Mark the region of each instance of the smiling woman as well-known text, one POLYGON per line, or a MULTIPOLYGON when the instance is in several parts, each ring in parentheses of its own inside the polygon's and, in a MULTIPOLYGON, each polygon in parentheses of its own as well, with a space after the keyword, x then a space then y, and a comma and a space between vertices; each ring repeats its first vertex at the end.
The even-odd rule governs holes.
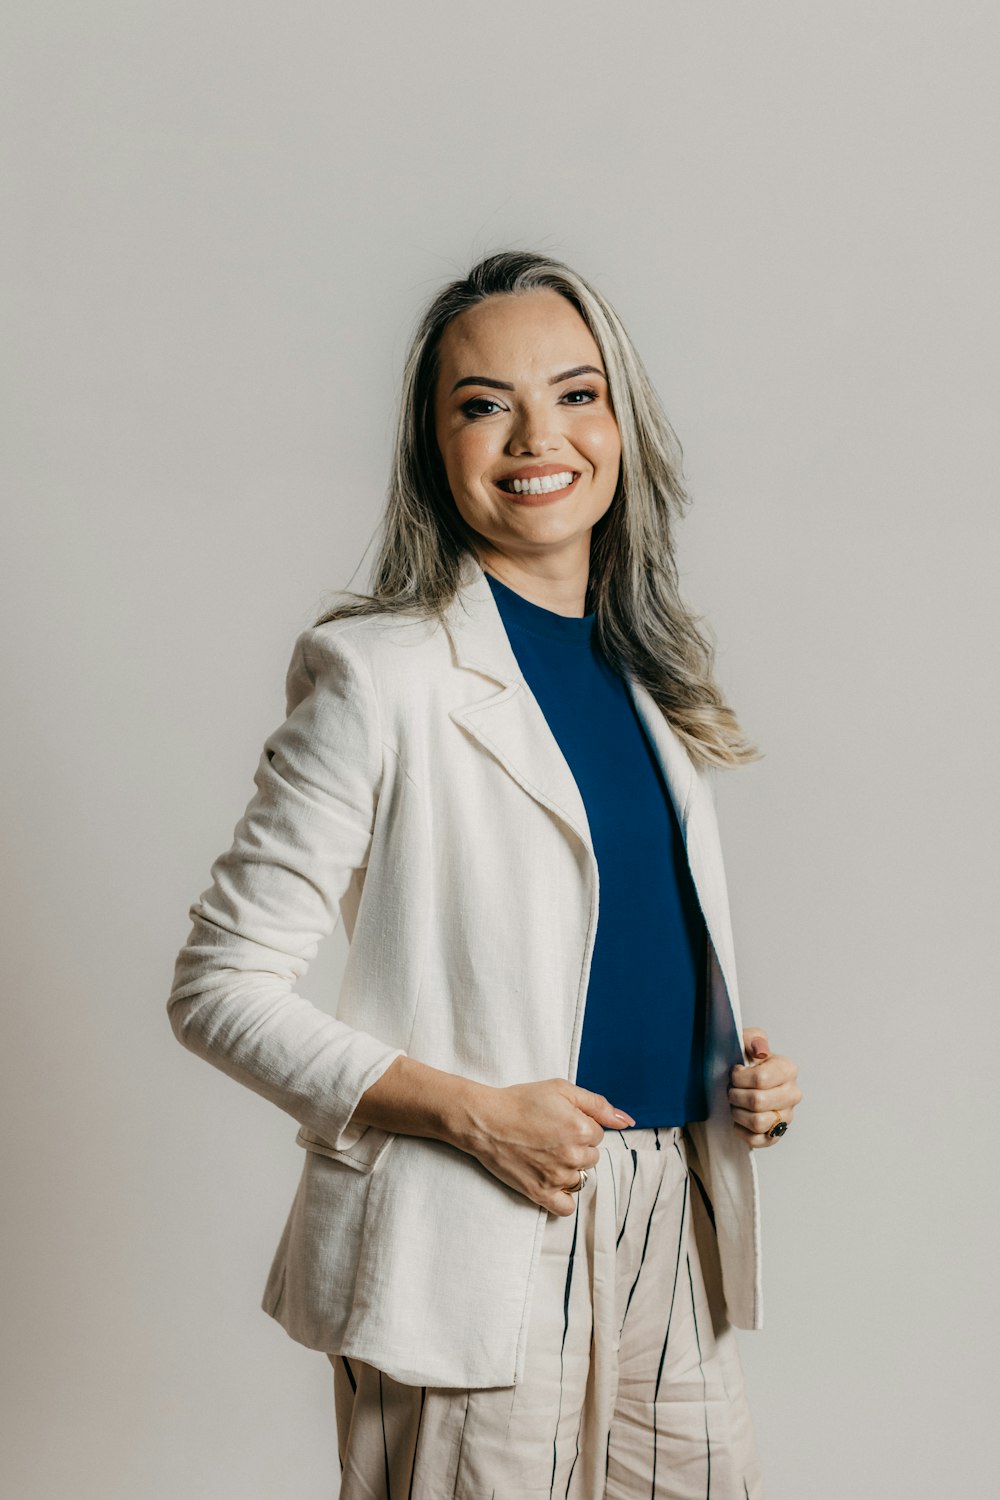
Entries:
POLYGON ((678 589, 672 522, 686 502, 678 445, 632 343, 609 303, 565 264, 514 250, 490 257, 441 291, 422 317, 407 358, 384 534, 370 592, 337 605, 297 639, 287 677, 287 716, 263 745, 253 798, 192 913, 167 1007, 179 1041, 298 1120, 303 1173, 268 1275, 262 1305, 294 1338, 332 1361, 342 1497, 471 1495, 760 1500, 764 1490, 734 1331, 763 1325, 756 1151, 780 1140, 801 1098, 795 1065, 742 1020, 711 774, 756 757, 714 679, 711 649, 678 589), (351 945, 333 1016, 293 990, 340 914, 351 945))
POLYGON ((583 576, 578 563, 594 525, 608 511, 619 482, 621 443, 600 351, 584 320, 568 300, 551 288, 541 287, 511 298, 489 297, 451 321, 441 340, 435 416, 436 436, 454 503, 466 524, 485 541, 479 556, 484 565, 515 553, 515 572, 547 558, 544 568, 551 586, 561 574, 564 588, 569 558, 577 585, 583 576), (468 396, 469 388, 503 393, 489 396, 468 396), (484 368, 497 372, 486 376, 465 372, 484 368), (531 460, 516 465, 515 455, 531 460))

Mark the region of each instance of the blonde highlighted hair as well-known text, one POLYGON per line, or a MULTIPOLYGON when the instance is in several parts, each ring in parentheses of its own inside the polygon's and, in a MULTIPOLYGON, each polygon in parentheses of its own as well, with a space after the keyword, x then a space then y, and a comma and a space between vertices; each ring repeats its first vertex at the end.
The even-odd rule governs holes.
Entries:
POLYGON ((680 596, 673 527, 691 500, 682 478, 682 449, 631 339, 610 303, 571 268, 545 254, 511 249, 488 256, 434 297, 420 318, 405 363, 386 508, 381 523, 381 540, 368 595, 342 589, 353 601, 332 606, 316 623, 362 614, 396 612, 439 617, 457 591, 463 555, 476 550, 452 496, 435 435, 434 402, 442 334, 453 318, 485 298, 550 287, 570 301, 587 325, 603 357, 611 401, 621 438, 621 472, 612 504, 592 530, 586 611, 594 611, 597 642, 613 669, 637 679, 650 691, 696 764, 727 768, 758 759, 714 678, 714 650, 703 623, 680 596))

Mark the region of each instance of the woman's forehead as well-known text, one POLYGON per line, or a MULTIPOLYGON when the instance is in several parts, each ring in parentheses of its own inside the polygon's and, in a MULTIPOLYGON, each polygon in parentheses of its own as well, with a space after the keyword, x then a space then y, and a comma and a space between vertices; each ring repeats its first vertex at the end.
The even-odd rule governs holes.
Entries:
MULTIPOLYGON (((548 287, 522 293, 491 296, 456 316, 445 329, 441 343, 441 366, 448 369, 476 358, 509 359, 542 367, 554 362, 565 368, 586 358, 600 367, 602 362, 591 332, 575 307, 563 296, 548 287)), ((502 378, 504 371, 483 369, 474 373, 490 374, 502 378)))

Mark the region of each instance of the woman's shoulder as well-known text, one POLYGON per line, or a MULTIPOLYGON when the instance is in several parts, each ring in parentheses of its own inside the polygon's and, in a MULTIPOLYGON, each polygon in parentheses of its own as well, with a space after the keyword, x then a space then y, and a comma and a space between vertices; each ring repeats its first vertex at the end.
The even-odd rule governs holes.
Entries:
POLYGON ((450 659, 447 637, 439 618, 410 612, 376 611, 335 617, 302 629, 295 641, 287 678, 288 693, 298 697, 306 683, 322 677, 350 677, 359 673, 376 684, 381 693, 408 684, 447 664, 450 659))
POLYGON ((302 631, 298 640, 319 650, 342 650, 361 656, 367 661, 394 656, 399 649, 413 650, 437 641, 442 634, 442 625, 437 617, 419 614, 415 611, 380 610, 341 616, 320 622, 302 631))

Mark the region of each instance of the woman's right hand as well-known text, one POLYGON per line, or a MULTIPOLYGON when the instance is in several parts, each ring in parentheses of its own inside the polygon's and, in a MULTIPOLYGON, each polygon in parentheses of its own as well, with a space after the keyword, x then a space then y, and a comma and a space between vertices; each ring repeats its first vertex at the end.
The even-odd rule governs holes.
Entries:
POLYGON ((462 1146, 502 1181, 548 1211, 564 1216, 574 1213, 579 1168, 593 1168, 599 1160, 599 1147, 605 1129, 633 1127, 636 1121, 600 1095, 574 1085, 564 1078, 553 1079, 498 1088, 481 1085, 462 1146))

